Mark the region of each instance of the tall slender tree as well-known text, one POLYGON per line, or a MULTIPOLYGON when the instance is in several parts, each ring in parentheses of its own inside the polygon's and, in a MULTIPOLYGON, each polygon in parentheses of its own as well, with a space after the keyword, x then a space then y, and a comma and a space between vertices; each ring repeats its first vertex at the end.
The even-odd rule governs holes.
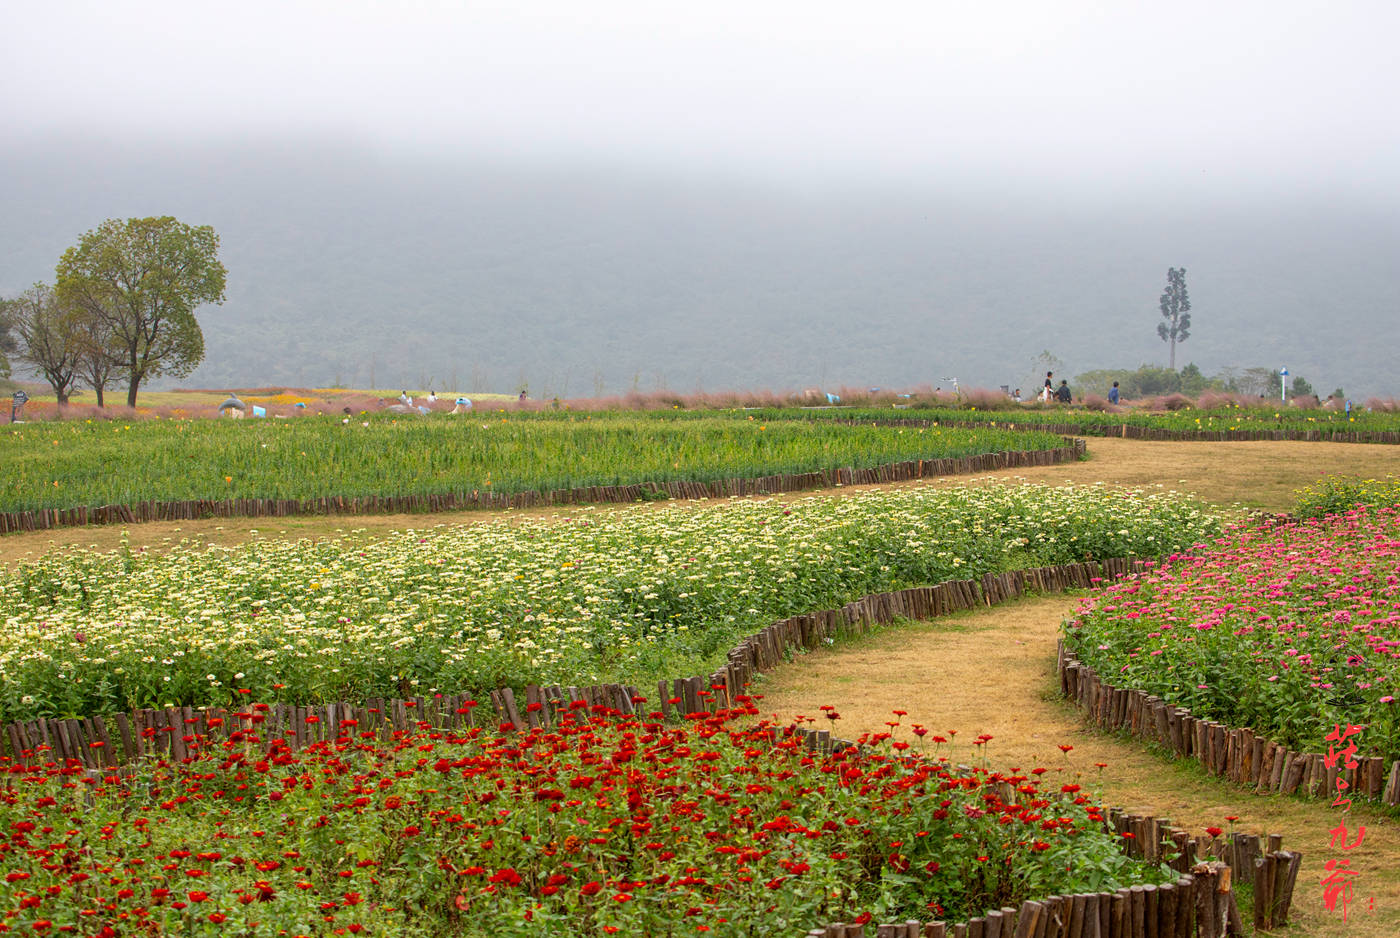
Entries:
POLYGON ((1165 322, 1159 323, 1157 329, 1159 337, 1170 344, 1169 368, 1175 372, 1175 347, 1177 343, 1185 341, 1189 336, 1191 306, 1185 282, 1186 268, 1169 268, 1167 276, 1167 285, 1160 299, 1160 312, 1165 322))

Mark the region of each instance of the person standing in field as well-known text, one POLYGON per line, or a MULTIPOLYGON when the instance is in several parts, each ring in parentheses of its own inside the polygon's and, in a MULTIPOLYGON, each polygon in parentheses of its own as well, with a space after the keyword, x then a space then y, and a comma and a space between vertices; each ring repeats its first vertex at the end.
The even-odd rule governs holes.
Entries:
POLYGON ((1108 393, 1108 399, 1109 403, 1116 406, 1119 403, 1120 397, 1119 381, 1114 381, 1112 387, 1108 393))
POLYGON ((1072 394, 1067 384, 1067 380, 1062 379, 1059 387, 1055 392, 1055 398, 1057 402, 1064 404, 1068 404, 1072 402, 1072 394))

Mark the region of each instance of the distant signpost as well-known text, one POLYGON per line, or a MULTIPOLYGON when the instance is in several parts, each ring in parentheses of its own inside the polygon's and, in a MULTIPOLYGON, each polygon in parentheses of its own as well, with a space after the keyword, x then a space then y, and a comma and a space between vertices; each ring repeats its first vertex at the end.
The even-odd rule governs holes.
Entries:
POLYGON ((29 399, 25 391, 21 390, 13 391, 12 398, 11 423, 16 422, 17 412, 29 399))

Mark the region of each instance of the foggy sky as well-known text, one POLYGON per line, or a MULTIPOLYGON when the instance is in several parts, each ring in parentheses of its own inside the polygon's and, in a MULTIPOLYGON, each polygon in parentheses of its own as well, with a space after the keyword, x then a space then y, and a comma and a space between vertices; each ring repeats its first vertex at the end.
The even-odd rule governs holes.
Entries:
POLYGON ((910 386, 953 374, 990 387, 1013 379, 1040 350, 1053 350, 1070 372, 1166 361, 1155 327, 1163 270, 1189 267, 1197 322, 1187 356, 1204 368, 1268 365, 1357 391, 1395 393, 1388 355, 1400 336, 1394 246, 1400 230, 1400 123, 1394 119, 1400 6, 1390 3, 1188 2, 713 2, 256 0, 233 4, 53 0, 0 7, 0 296, 50 278, 60 252, 104 218, 171 214, 217 228, 230 272, 229 303, 201 309, 209 357, 190 381, 231 386, 328 382, 384 354, 376 376, 393 384, 482 368, 497 381, 561 385, 598 372, 613 391, 655 371, 673 382, 783 387, 844 382, 910 386), (387 314, 406 343, 394 360, 376 339, 387 314), (303 321, 344 337, 332 348, 297 334, 303 321), (473 337, 481 328, 502 335, 486 353, 473 337))
POLYGON ((490 2, 266 2, 58 2, 9 4, 2 18, 7 47, 0 59, 0 124, 10 139, 56 136, 100 146, 104 139, 158 147, 163 140, 336 137, 406 156, 625 166, 703 175, 744 174, 782 181, 974 184, 987 188, 1082 184, 1111 197, 1174 188, 1337 194, 1394 201, 1400 148, 1393 98, 1400 76, 1393 49, 1400 11, 1393 3, 986 3, 640 2, 558 0, 490 2))

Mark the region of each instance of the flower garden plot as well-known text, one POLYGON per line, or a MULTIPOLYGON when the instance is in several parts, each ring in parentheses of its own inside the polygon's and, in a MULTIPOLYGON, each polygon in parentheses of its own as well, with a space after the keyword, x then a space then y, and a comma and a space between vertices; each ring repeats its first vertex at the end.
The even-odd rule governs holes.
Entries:
POLYGON ((87 934, 158 933, 276 935, 282 933, 368 934, 741 935, 802 930, 820 921, 972 915, 1029 897, 1176 879, 1176 872, 1126 859, 1095 806, 1074 786, 1042 785, 1040 771, 954 775, 933 751, 879 734, 868 748, 827 755, 810 752, 790 729, 758 721, 751 702, 669 727, 651 718, 621 719, 601 708, 563 712, 553 728, 508 735, 484 728, 396 733, 388 742, 348 725, 338 737, 295 754, 275 743, 270 750, 251 732, 185 764, 142 764, 137 774, 88 779, 80 769, 39 762, 7 765, 0 820, 11 836, 0 847, 0 904, 9 931, 72 930, 87 934))
POLYGON ((1326 478, 1297 492, 1297 515, 1306 518, 1320 518, 1330 514, 1344 513, 1359 505, 1382 507, 1400 505, 1400 478, 1389 474, 1383 479, 1334 477, 1326 478))
POLYGON ((1166 433, 1205 434, 1253 433, 1262 434, 1282 433, 1302 439, 1311 433, 1322 439, 1359 433, 1380 435, 1374 442, 1393 442, 1400 429, 1400 414, 1381 411, 1359 411, 1349 416, 1343 412, 1272 406, 1252 408, 1229 406, 1206 409, 1187 408, 1170 412, 1136 411, 1101 412, 1058 406, 1013 406, 997 410, 970 408, 913 406, 898 408, 858 407, 825 409, 767 408, 752 412, 767 421, 794 419, 815 422, 926 422, 948 427, 991 426, 1049 430, 1058 433, 1078 433, 1088 435, 1118 435, 1126 425, 1129 437, 1157 431, 1166 433))
POLYGON ((499 412, 456 416, 398 417, 383 414, 274 421, 174 420, 29 424, 4 427, 0 458, 0 512, 180 501, 246 499, 294 500, 326 497, 423 496, 473 492, 518 493, 671 481, 705 482, 967 456, 1008 451, 1047 450, 1065 446, 1056 435, 999 430, 868 427, 752 420, 738 413, 683 416, 664 414, 509 414, 499 412))
POLYGON ((1159 556, 1217 533, 1220 522, 1184 496, 1090 487, 924 485, 907 489, 792 501, 742 500, 702 508, 584 512, 567 521, 481 524, 323 543, 260 541, 228 549, 185 545, 161 556, 55 553, 0 578, 6 630, 0 641, 0 723, 37 716, 96 714, 165 705, 227 706, 249 698, 307 703, 553 684, 625 683, 646 687, 658 677, 711 672, 740 639, 783 617, 844 604, 865 595, 1013 569, 1102 557, 1159 556))
POLYGON ((1205 719, 1256 730, 1295 750, 1315 751, 1336 725, 1365 727, 1354 739, 1362 756, 1380 756, 1388 763, 1400 757, 1400 729, 1396 699, 1400 692, 1400 514, 1393 508, 1364 508, 1319 520, 1268 528, 1236 528, 1207 549, 1177 558, 1149 575, 1103 588, 1065 628, 1067 645, 1079 660, 1116 684, 1154 694, 1205 719))

